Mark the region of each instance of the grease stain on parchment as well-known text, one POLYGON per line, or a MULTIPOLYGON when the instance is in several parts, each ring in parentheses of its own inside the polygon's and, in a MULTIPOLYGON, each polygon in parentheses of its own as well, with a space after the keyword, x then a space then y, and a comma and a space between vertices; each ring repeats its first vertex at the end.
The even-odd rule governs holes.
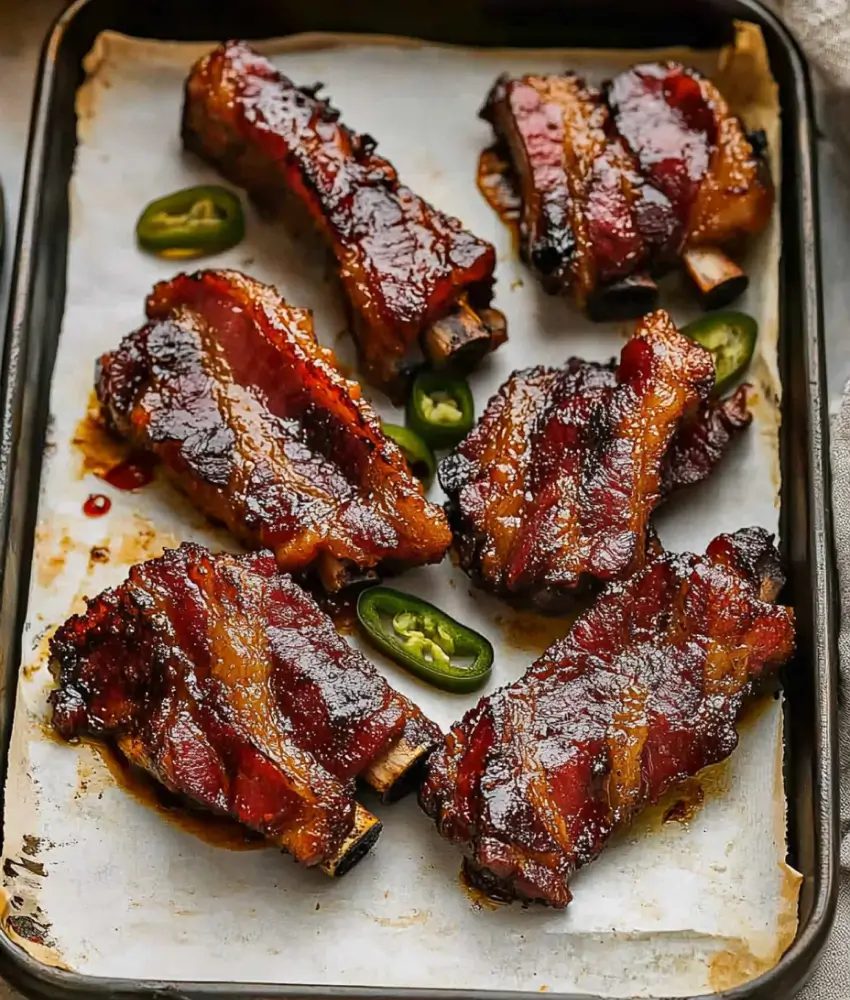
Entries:
POLYGON ((57 534, 53 524, 39 526, 36 532, 34 560, 36 567, 36 580, 42 588, 49 589, 64 572, 69 555, 79 546, 67 532, 63 530, 57 534))
POLYGON ((35 857, 43 850, 52 846, 50 842, 44 838, 26 834, 22 840, 21 852, 29 857, 35 857))
POLYGON ((3 873, 5 877, 10 879, 18 877, 24 870, 32 875, 42 878, 47 877, 47 872, 43 863, 36 861, 31 858, 23 857, 17 860, 6 857, 3 863, 3 873))
POLYGON ((393 928, 406 928, 426 923, 431 915, 429 910, 423 910, 415 909, 409 914, 402 915, 395 917, 380 917, 373 914, 369 914, 371 919, 381 926, 393 928))
POLYGON ((118 544, 109 547, 112 560, 120 565, 130 567, 136 564, 161 556, 165 549, 178 548, 180 541, 171 533, 158 531, 152 523, 138 514, 133 514, 131 530, 123 531, 117 540, 118 544))
POLYGON ((585 610, 585 606, 578 606, 568 614, 556 617, 539 614, 534 612, 508 609, 496 616, 495 621, 499 627, 507 645, 515 649, 540 654, 553 644, 566 636, 578 616, 585 610))
POLYGON ((781 906, 778 916, 776 934, 772 937, 773 945, 765 954, 757 954, 744 942, 740 941, 711 957, 708 972, 708 986, 714 992, 721 992, 732 989, 754 979, 775 967, 795 939, 798 921, 798 898, 803 876, 786 864, 779 864, 782 873, 781 896, 781 906))
POLYGON ((231 819, 193 808, 172 795, 162 786, 140 770, 134 767, 115 749, 108 745, 87 740, 81 743, 77 764, 77 787, 74 796, 95 795, 101 797, 106 790, 117 786, 143 805, 154 810, 162 818, 183 831, 212 846, 233 851, 242 851, 272 848, 272 844, 260 835, 231 819))
POLYGON ((48 667, 50 654, 49 645, 55 631, 56 626, 50 626, 39 635, 32 657, 23 665, 21 673, 24 679, 29 680, 37 676, 43 667, 48 667))
POLYGON ((58 518, 41 524, 36 528, 34 560, 37 583, 48 590, 66 570, 72 556, 85 554, 87 569, 78 596, 91 594, 90 581, 98 566, 111 563, 128 567, 163 554, 164 548, 175 548, 181 543, 173 533, 158 530, 150 520, 136 513, 110 522, 108 535, 94 543, 76 539, 73 534, 74 522, 58 518))
POLYGON ((131 452, 130 446, 110 432, 102 419, 100 405, 93 390, 90 395, 86 413, 77 425, 72 440, 72 444, 80 456, 79 479, 88 474, 92 474, 102 477, 109 471, 128 459, 131 452))
POLYGON ((74 523, 58 518, 39 525, 36 530, 33 562, 36 581, 45 589, 52 588, 68 570, 76 556, 85 561, 75 593, 63 614, 40 631, 33 641, 32 652, 22 662, 21 676, 28 681, 40 676, 43 667, 47 671, 50 656, 49 643, 58 625, 72 615, 86 613, 86 600, 105 589, 94 580, 101 567, 108 565, 128 569, 134 565, 160 556, 165 548, 176 548, 180 542, 173 534, 157 530, 149 520, 136 513, 111 522, 109 536, 92 545, 90 541, 78 541, 72 534, 74 523))
POLYGON ((704 768, 696 775, 686 779, 670 788, 657 803, 648 807, 641 812, 627 829, 617 836, 627 835, 629 839, 654 834, 673 822, 686 825, 693 821, 708 802, 715 798, 722 797, 728 790, 730 778, 730 762, 728 757, 718 763, 704 768))
POLYGON ((96 566, 108 563, 110 559, 110 548, 107 543, 102 545, 95 545, 91 547, 89 554, 88 572, 90 575, 96 566))
POLYGON ((780 450, 777 445, 781 428, 781 415, 780 400, 771 374, 767 365, 761 357, 757 355, 747 379, 753 387, 748 391, 747 404, 753 415, 753 428, 757 428, 771 456, 771 482, 776 492, 776 506, 779 507, 781 498, 781 477, 780 450))

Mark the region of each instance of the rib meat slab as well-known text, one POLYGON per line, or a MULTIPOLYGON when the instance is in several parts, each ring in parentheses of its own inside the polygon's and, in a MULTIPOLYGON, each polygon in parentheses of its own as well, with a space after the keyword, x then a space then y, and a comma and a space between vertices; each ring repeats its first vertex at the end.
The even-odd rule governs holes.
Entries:
MULTIPOLYGON (((572 359, 562 369, 536 368, 513 374, 492 399, 476 427, 440 467, 440 480, 448 497, 447 508, 461 565, 480 585, 510 599, 554 610, 588 587, 630 575, 645 562, 651 514, 675 480, 665 465, 668 449, 685 416, 705 404, 714 379, 712 356, 695 342, 677 332, 668 315, 660 311, 645 318, 623 350, 617 369, 572 359)), ((688 453, 694 478, 697 455, 708 458, 698 437, 691 434, 688 453)), ((676 472, 685 476, 682 462, 676 472)))
POLYGON ((512 164, 522 200, 520 227, 522 253, 551 293, 571 288, 580 305, 600 308, 605 297, 623 296, 630 306, 629 315, 639 315, 652 307, 657 291, 651 283, 616 284, 649 266, 651 255, 670 238, 671 211, 665 195, 644 183, 633 154, 613 131, 609 112, 601 93, 573 74, 547 76, 501 77, 494 86, 480 114, 491 123, 512 164))
POLYGON ((521 201, 520 232, 522 253, 550 293, 569 289, 594 320, 639 315, 651 309, 658 291, 652 279, 681 258, 710 308, 732 301, 747 285, 746 275, 720 248, 726 244, 760 232, 769 221, 775 195, 764 153, 764 133, 748 134, 715 85, 702 75, 675 62, 637 65, 596 90, 574 74, 499 78, 480 113, 495 129, 501 174, 515 185, 521 201))
POLYGON ((336 875, 349 868, 373 844, 381 826, 354 801, 354 778, 365 777, 400 743, 418 741, 423 756, 435 746, 441 733, 412 703, 391 688, 364 657, 349 646, 310 597, 287 576, 279 574, 274 558, 268 551, 244 556, 216 555, 189 543, 131 569, 127 582, 88 601, 86 613, 71 618, 59 628, 50 642, 51 664, 59 685, 52 696, 54 728, 67 740, 88 736, 114 741, 130 762, 146 770, 169 790, 206 809, 229 816, 281 846, 305 865, 321 864, 336 875))
POLYGON ((596 858, 611 835, 677 782, 728 756, 738 743, 735 722, 742 703, 761 679, 777 670, 794 652, 794 623, 792 610, 772 604, 783 582, 771 536, 761 529, 747 529, 714 539, 704 556, 663 554, 626 581, 610 585, 564 639, 549 648, 519 681, 482 699, 448 734, 444 748, 432 756, 419 800, 444 837, 464 847, 468 877, 490 894, 565 907, 571 898, 568 883, 575 870, 596 858))
POLYGON ((643 175, 672 205, 676 221, 671 247, 717 246, 762 230, 768 221, 775 196, 766 163, 715 85, 700 73, 674 62, 639 64, 616 77, 605 89, 617 131, 637 158, 643 175))
POLYGON ((442 510, 427 501, 398 447, 384 435, 380 422, 356 384, 343 378, 333 365, 333 355, 316 344, 310 312, 284 304, 273 289, 235 272, 203 271, 157 284, 146 304, 150 322, 124 339, 118 350, 101 357, 95 387, 109 423, 136 446, 156 453, 174 480, 210 518, 223 523, 247 546, 272 548, 283 571, 300 573, 312 568, 331 591, 379 566, 389 570, 441 560, 452 539, 442 510))
POLYGON ((325 237, 336 258, 365 372, 372 382, 401 399, 408 369, 416 362, 418 341, 434 363, 470 364, 505 340, 504 317, 490 309, 496 255, 493 246, 467 232, 459 221, 437 210, 401 184, 392 165, 377 153, 374 138, 351 131, 339 121, 339 113, 316 95, 316 88, 300 88, 244 42, 228 42, 196 63, 187 79, 183 123, 183 143, 264 202, 305 211, 325 237))

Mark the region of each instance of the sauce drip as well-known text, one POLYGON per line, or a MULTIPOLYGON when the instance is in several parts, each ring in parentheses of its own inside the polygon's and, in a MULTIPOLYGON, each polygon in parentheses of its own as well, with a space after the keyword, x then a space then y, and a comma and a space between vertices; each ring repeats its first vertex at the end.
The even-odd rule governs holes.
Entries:
POLYGON ((502 631, 506 644, 514 649, 541 654, 556 642, 564 638, 570 630, 578 616, 589 607, 589 601, 577 598, 574 607, 569 612, 557 617, 529 611, 518 610, 497 616, 496 621, 502 631))
POLYGON ((262 849, 272 846, 269 841, 230 818, 193 808, 183 800, 171 793, 143 771, 131 765, 119 750, 113 746, 86 740, 87 744, 97 751, 118 785, 140 802, 153 809, 164 818, 184 831, 213 846, 236 851, 262 849))
POLYGON ((705 799, 705 792, 701 783, 696 777, 685 780, 677 789, 677 799, 663 812, 663 823, 674 821, 681 823, 689 823, 701 809, 705 799))
POLYGON ((342 592, 334 594, 320 593, 311 591, 312 595, 322 609, 331 619, 337 631, 342 635, 353 635, 357 633, 358 627, 356 608, 359 591, 355 588, 349 588, 342 592))
POLYGON ((114 488, 125 491, 130 491, 138 489, 148 484, 153 480, 154 474, 155 459, 151 456, 141 454, 132 456, 104 472, 101 477, 114 488))
POLYGON ((512 169, 501 148, 496 145, 486 149, 480 154, 477 173, 477 186, 487 202, 512 232, 515 242, 518 242, 521 203, 512 169))
POLYGON ((91 494, 86 500, 83 505, 83 513, 88 517, 94 518, 105 515, 111 509, 111 500, 107 497, 101 494, 91 494))
POLYGON ((77 426, 72 442, 80 452, 82 460, 80 474, 92 473, 102 478, 107 471, 125 460, 130 452, 126 442, 115 437, 105 426, 96 394, 92 391, 86 414, 77 426))

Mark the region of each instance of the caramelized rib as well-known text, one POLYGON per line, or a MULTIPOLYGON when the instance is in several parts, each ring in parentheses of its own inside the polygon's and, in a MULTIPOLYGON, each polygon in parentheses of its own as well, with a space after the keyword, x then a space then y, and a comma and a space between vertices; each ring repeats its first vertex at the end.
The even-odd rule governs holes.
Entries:
POLYGON ((498 79, 481 113, 493 126, 510 167, 498 166, 498 189, 513 175, 521 200, 520 231, 522 253, 551 293, 569 288, 594 320, 642 314, 652 307, 658 290, 651 278, 681 256, 709 308, 731 301, 747 287, 747 276, 720 248, 727 243, 758 232, 767 224, 775 196, 763 152, 763 134, 747 136, 714 84, 696 72, 673 62, 635 66, 604 86, 604 96, 573 74, 498 79))
POLYGON ((346 381, 331 364, 332 354, 315 343, 310 312, 286 305, 271 288, 235 272, 204 271, 158 284, 148 300, 149 322, 99 361, 97 393, 112 426, 136 446, 156 453, 171 476, 207 516, 223 523, 248 546, 272 548, 283 571, 304 572, 315 565, 325 585, 339 588, 377 568, 391 569, 441 560, 450 542, 450 532, 440 508, 427 502, 398 448, 383 433, 380 422, 355 383, 346 381))
POLYGON ((419 801, 445 838, 464 847, 469 878, 490 894, 565 907, 571 898, 568 882, 576 869, 597 858, 610 836, 677 782, 728 756, 737 744, 735 721, 744 700, 762 678, 776 671, 794 652, 794 623, 792 610, 770 604, 782 583, 772 538, 760 528, 715 538, 705 556, 663 554, 626 581, 610 585, 563 639, 550 648, 519 681, 482 699, 449 733, 444 748, 433 755, 419 801))
POLYGON ((696 71, 673 62, 638 65, 618 76, 608 85, 607 95, 616 128, 638 159, 643 176, 672 204, 677 221, 673 247, 717 247, 743 236, 757 234, 766 225, 772 209, 774 193, 766 164, 715 85, 696 71))
MULTIPOLYGON (((612 286, 645 267, 656 242, 665 239, 669 208, 653 188, 646 192, 634 158, 611 129, 610 115, 600 93, 573 74, 558 76, 525 76, 516 80, 505 76, 497 81, 480 114, 491 123, 510 156, 522 199, 520 230, 523 255, 541 278, 545 289, 554 293, 571 288, 580 305, 601 309, 607 296, 611 302, 624 299, 623 287, 609 295, 606 286, 612 286)), ((657 288, 647 279, 628 287, 632 301, 619 314, 639 316, 653 307, 657 288)))
POLYGON ((666 312, 646 316, 624 348, 617 370, 572 359, 563 369, 536 368, 513 374, 489 404, 477 426, 440 467, 440 480, 448 497, 447 508, 462 566, 480 585, 510 599, 532 602, 545 609, 559 608, 581 591, 602 582, 623 578, 644 565, 651 513, 662 498, 665 455, 683 417, 706 400, 715 376, 710 353, 677 332, 666 312))
POLYGON ((706 478, 728 449, 730 444, 752 422, 752 415, 747 406, 748 385, 742 385, 727 399, 712 398, 702 403, 691 414, 686 414, 672 441, 665 457, 662 475, 663 490, 666 495, 680 488, 700 482, 706 478))
POLYGON ((313 219, 335 255, 365 372, 371 381, 399 399, 410 368, 417 363, 420 340, 428 349, 428 330, 458 308, 462 295, 478 321, 466 340, 457 345, 452 358, 468 366, 497 345, 482 311, 491 304, 495 248, 466 231, 459 221, 438 211, 400 183, 392 164, 377 154, 375 140, 344 127, 336 110, 316 95, 315 88, 298 88, 263 57, 240 41, 221 45, 194 66, 187 81, 182 136, 186 147, 216 165, 225 175, 267 203, 295 202, 313 219))
POLYGON ((412 730, 427 738, 421 753, 428 755, 440 733, 408 699, 391 689, 364 657, 347 645, 309 596, 288 577, 280 574, 270 552, 247 556, 213 555, 198 545, 185 544, 131 570, 127 582, 87 602, 87 611, 66 621, 51 640, 51 660, 59 686, 52 696, 54 728, 67 740, 86 735, 114 741, 130 762, 150 773, 169 790, 206 809, 230 816, 293 854, 298 861, 340 874, 369 849, 380 829, 378 822, 353 801, 353 782, 412 730))

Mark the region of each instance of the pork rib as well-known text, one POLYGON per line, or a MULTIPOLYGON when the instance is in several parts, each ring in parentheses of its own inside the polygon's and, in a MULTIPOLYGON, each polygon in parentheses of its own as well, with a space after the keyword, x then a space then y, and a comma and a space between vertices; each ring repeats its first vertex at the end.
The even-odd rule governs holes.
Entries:
POLYGON ((716 537, 704 556, 663 554, 626 581, 610 585, 564 639, 552 646, 519 681, 482 699, 448 734, 444 748, 433 755, 419 801, 445 838, 464 847, 468 876, 488 893, 564 907, 572 897, 567 883, 576 869, 596 858, 611 835, 675 783, 728 756, 737 744, 735 721, 743 702, 758 681, 777 670, 794 652, 794 623, 792 610, 772 604, 783 582, 771 536, 760 528, 716 537))
POLYGON ((114 741, 131 762, 149 772, 169 790, 206 809, 230 816, 280 846, 305 865, 321 865, 332 874, 342 874, 372 846, 381 825, 354 801, 354 778, 370 779, 373 770, 398 743, 418 738, 421 760, 435 747, 441 733, 412 703, 391 688, 364 657, 349 646, 310 597, 288 577, 278 573, 274 557, 268 551, 245 556, 213 555, 199 546, 187 543, 131 570, 127 582, 87 602, 87 611, 61 625, 50 642, 51 664, 59 686, 52 696, 54 728, 67 739, 89 736, 114 741))
POLYGON ((185 147, 216 165, 227 177, 270 205, 294 202, 312 218, 335 254, 353 325, 353 330, 368 379, 399 399, 419 345, 434 363, 468 367, 505 339, 504 317, 490 308, 495 262, 495 248, 466 231, 459 221, 438 211, 400 183, 392 164, 377 154, 375 140, 344 127, 336 110, 316 95, 316 88, 299 88, 244 42, 222 44, 196 64, 187 79, 182 132, 185 147))
POLYGON ((747 285, 743 272, 719 250, 726 244, 760 232, 770 219, 775 193, 763 153, 763 134, 748 136, 716 86, 700 73, 672 61, 637 65, 618 76, 605 87, 616 130, 639 161, 641 171, 652 186, 666 197, 673 209, 675 224, 669 246, 682 255, 689 272, 713 306, 729 300, 747 285))
POLYGON ((709 352, 677 332, 666 312, 646 316, 624 348, 617 370, 572 359, 562 369, 536 368, 513 374, 490 402, 477 426, 440 467, 440 480, 448 497, 447 509, 462 567, 482 586, 517 602, 531 602, 548 611, 563 606, 584 589, 627 576, 644 565, 650 518, 665 490, 665 456, 684 415, 705 403, 714 379, 714 366, 709 352))
POLYGON ((660 192, 645 186, 632 153, 612 131, 609 111, 600 93, 574 75, 502 77, 497 80, 480 114, 491 124, 510 159, 521 196, 520 236, 522 253, 552 294, 571 289, 579 304, 601 318, 643 315, 654 306, 658 290, 645 274, 652 253, 669 238, 670 206, 660 192))
POLYGON ((658 291, 650 277, 681 258, 710 306, 726 303, 746 288, 746 275, 719 247, 762 230, 771 215, 774 193, 763 151, 763 134, 748 136, 716 87, 702 75, 675 62, 634 66, 597 91, 574 74, 499 78, 480 113, 493 126, 507 164, 505 175, 513 178, 521 200, 520 232, 522 253, 551 293, 569 289, 594 319, 641 315, 653 306, 658 291))
POLYGON ((442 510, 427 501, 398 448, 384 435, 377 417, 355 384, 344 379, 332 365, 333 355, 316 344, 310 312, 286 305, 271 288, 235 272, 203 271, 158 284, 147 301, 148 324, 124 339, 119 349, 100 358, 96 393, 111 425, 136 446, 156 453, 171 475, 206 515, 225 524, 247 546, 272 548, 283 571, 301 573, 314 569, 331 591, 378 567, 389 569, 440 561, 452 539, 442 510))

